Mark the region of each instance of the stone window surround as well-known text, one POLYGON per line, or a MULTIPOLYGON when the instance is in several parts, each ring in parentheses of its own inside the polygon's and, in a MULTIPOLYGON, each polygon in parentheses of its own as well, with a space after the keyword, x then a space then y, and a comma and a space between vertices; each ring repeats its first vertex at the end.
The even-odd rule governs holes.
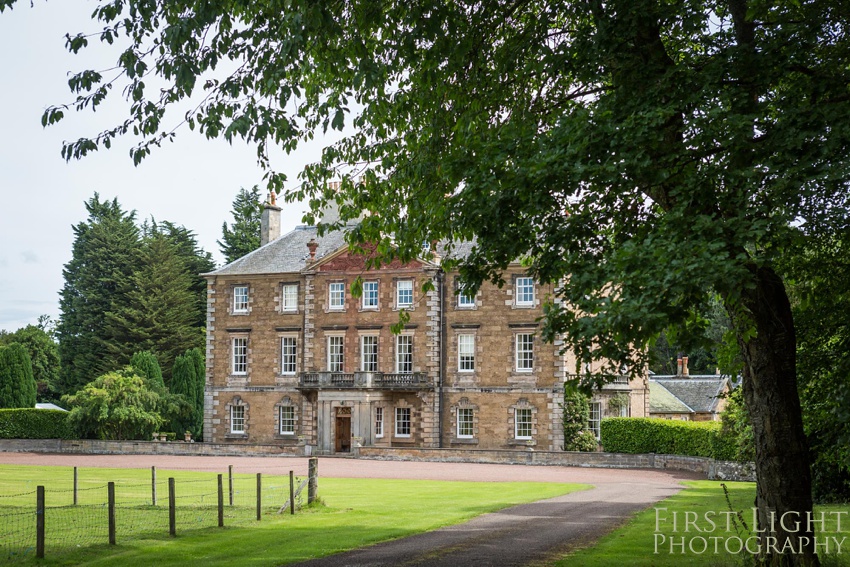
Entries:
POLYGON ((250 334, 247 332, 230 332, 228 337, 229 349, 229 376, 239 380, 247 380, 250 374, 251 360, 251 349, 250 334), (236 340, 245 340, 245 372, 235 372, 236 360, 236 340))
POLYGON ((531 328, 513 330, 512 339, 512 374, 519 374, 526 375, 534 373, 536 360, 535 354, 536 348, 536 339, 535 334, 531 328), (519 348, 520 336, 526 336, 531 335, 531 368, 520 368, 519 348))
POLYGON ((386 430, 386 406, 383 404, 374 405, 373 422, 375 425, 375 438, 381 439, 384 438, 386 430), (378 428, 376 424, 381 423, 380 432, 378 432, 378 428), (381 419, 379 421, 378 419, 379 414, 381 419))
POLYGON ((411 442, 414 440, 413 413, 413 408, 406 399, 400 399, 393 408, 392 416, 393 420, 393 429, 392 427, 393 438, 402 442, 411 442), (398 418, 400 409, 407 409, 409 417, 409 433, 398 435, 398 418))
POLYGON ((298 405, 287 395, 277 402, 274 407, 274 428, 275 433, 274 437, 281 440, 297 442, 301 427, 300 413, 298 410, 298 405), (281 432, 281 425, 280 420, 282 407, 293 407, 294 432, 285 434, 281 432))
POLYGON ((300 313, 300 282, 296 281, 286 281, 280 282, 279 289, 280 296, 279 297, 279 312, 283 314, 296 314, 300 313), (287 309, 285 301, 286 296, 285 292, 287 286, 295 286, 295 305, 294 309, 287 309))
POLYGON ((539 295, 539 285, 534 279, 527 275, 521 274, 513 274, 511 280, 511 287, 509 291, 512 297, 511 304, 511 309, 532 309, 540 306, 539 295), (518 298, 518 284, 517 280, 521 278, 527 278, 532 279, 532 291, 533 297, 531 303, 519 303, 518 298))
POLYGON ((346 311, 347 294, 346 293, 347 282, 343 279, 334 279, 326 281, 326 292, 325 296, 327 302, 324 311, 325 313, 332 312, 342 312, 346 311), (342 284, 342 306, 331 307, 331 286, 334 284, 342 284))
POLYGON ((477 356, 478 346, 477 334, 475 329, 464 329, 455 331, 455 341, 457 356, 457 373, 467 376, 478 374, 478 361, 479 357, 477 356), (461 336, 468 336, 472 338, 472 363, 473 369, 461 369, 461 336))
POLYGON ((358 334, 358 355, 359 363, 358 367, 361 372, 376 372, 380 371, 380 333, 375 331, 360 331, 358 334), (376 341, 375 364, 375 370, 366 370, 364 364, 364 356, 365 352, 364 345, 364 337, 374 337, 376 341))
POLYGON ((454 299, 453 303, 456 310, 476 310, 480 304, 478 297, 480 293, 480 288, 476 294, 476 295, 472 297, 472 304, 461 304, 460 283, 459 278, 455 277, 453 285, 454 291, 454 299))
POLYGON ((332 372, 345 372, 346 364, 346 331, 325 331, 324 334, 325 354, 326 370, 332 372), (341 362, 342 362, 340 370, 332 370, 331 361, 331 355, 330 344, 332 338, 342 338, 341 362))
POLYGON ((411 311, 415 310, 415 287, 416 289, 415 279, 411 277, 412 278, 393 278, 395 290, 393 304, 393 310, 396 311, 403 309, 406 311, 411 311), (410 304, 401 305, 398 300, 399 296, 399 284, 403 282, 409 282, 411 287, 410 292, 411 296, 411 300, 410 304))
POLYGON ((463 397, 455 404, 450 407, 451 429, 453 433, 449 443, 456 444, 472 444, 477 445, 479 442, 479 407, 470 402, 468 398, 463 397), (472 412, 473 433, 471 437, 460 437, 458 430, 458 415, 460 409, 471 410, 472 412))
POLYGON ((250 405, 243 401, 239 395, 232 397, 229 403, 225 405, 225 421, 226 423, 224 439, 245 439, 249 437, 250 419, 250 405), (234 406, 240 406, 244 408, 244 430, 240 432, 232 432, 233 424, 231 423, 234 406))
POLYGON ((538 408, 529 402, 527 398, 519 398, 515 404, 508 407, 508 445, 533 446, 537 446, 538 426, 538 408), (516 439, 516 409, 531 409, 531 439, 516 439))
POLYGON ((246 316, 251 314, 254 294, 252 287, 249 283, 236 283, 228 285, 228 311, 230 316, 246 316), (237 310, 235 305, 236 299, 236 288, 246 288, 246 308, 241 310, 237 310))
POLYGON ((399 339, 402 337, 410 337, 410 350, 411 366, 410 373, 416 372, 415 357, 416 342, 414 336, 414 331, 404 330, 399 335, 395 335, 392 342, 393 346, 392 351, 393 361, 393 372, 397 373, 401 373, 399 366, 399 351, 398 353, 399 339))
POLYGON ((380 279, 374 278, 376 279, 363 280, 363 286, 361 295, 361 299, 358 311, 360 312, 369 311, 380 311, 380 306, 381 288, 380 279), (366 284, 376 284, 376 305, 372 306, 368 306, 365 304, 366 298, 366 284))
POLYGON ((296 332, 278 332, 279 359, 276 365, 279 371, 279 376, 293 376, 297 375, 299 368, 299 358, 298 354, 299 348, 299 337, 300 333, 296 332), (294 353, 295 363, 293 371, 284 371, 284 360, 283 345, 284 339, 294 339, 295 352, 294 353))

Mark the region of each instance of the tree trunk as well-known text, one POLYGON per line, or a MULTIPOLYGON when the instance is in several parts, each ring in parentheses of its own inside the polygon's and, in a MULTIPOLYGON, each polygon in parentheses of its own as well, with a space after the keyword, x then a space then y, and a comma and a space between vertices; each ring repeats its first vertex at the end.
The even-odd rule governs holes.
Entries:
POLYGON ((740 308, 730 308, 744 362, 743 391, 753 428, 756 457, 758 525, 762 559, 772 566, 797 565, 820 565, 814 551, 814 535, 807 520, 812 512, 811 479, 808 453, 796 380, 796 340, 791 308, 782 280, 772 269, 752 267, 755 286, 743 291, 740 308), (754 327, 756 334, 748 332, 754 327))

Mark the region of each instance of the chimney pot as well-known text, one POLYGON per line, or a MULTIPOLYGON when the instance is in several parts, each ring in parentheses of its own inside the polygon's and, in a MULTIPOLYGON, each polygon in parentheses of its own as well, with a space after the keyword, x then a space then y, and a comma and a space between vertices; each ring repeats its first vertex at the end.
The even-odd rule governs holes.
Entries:
POLYGON ((310 262, 313 262, 315 259, 316 251, 318 247, 318 244, 314 238, 310 238, 312 239, 306 245, 309 251, 310 257, 310 262))
POLYGON ((678 359, 677 357, 677 366, 676 375, 682 375, 682 364, 683 360, 680 356, 678 359))
POLYGON ((689 376, 688 361, 688 357, 683 355, 682 360, 682 374, 685 376, 689 376))

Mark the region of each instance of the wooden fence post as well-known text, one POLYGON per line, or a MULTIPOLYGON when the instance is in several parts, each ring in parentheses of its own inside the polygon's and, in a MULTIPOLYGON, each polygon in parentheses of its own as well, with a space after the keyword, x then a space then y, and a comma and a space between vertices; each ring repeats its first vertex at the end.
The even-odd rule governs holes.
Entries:
POLYGON ((152 465, 151 470, 151 490, 152 506, 157 506, 157 480, 156 467, 152 465))
POLYGON ((256 480, 257 484, 256 493, 257 500, 256 505, 256 513, 257 521, 261 521, 261 511, 262 513, 261 500, 262 485, 261 478, 261 473, 256 473, 256 480))
POLYGON ((318 463, 318 457, 312 457, 309 459, 308 476, 308 504, 312 503, 316 500, 317 494, 318 463))
POLYGON ((74 465, 73 472, 73 504, 74 506, 78 505, 78 468, 74 465))
POLYGON ((294 478, 294 473, 291 469, 289 472, 289 491, 290 511, 291 515, 295 515, 295 502, 294 504, 295 499, 294 478))
POLYGON ((229 506, 233 508, 234 502, 233 477, 233 465, 228 465, 228 476, 229 498, 229 506))
POLYGON ((107 489, 108 487, 108 539, 110 545, 116 545, 115 506, 115 482, 108 482, 107 489))
POLYGON ((168 481, 169 493, 169 534, 172 536, 176 536, 176 504, 175 481, 174 477, 169 477, 168 481))
POLYGON ((224 510, 223 487, 223 475, 218 473, 217 478, 217 486, 218 508, 218 527, 224 527, 224 510))
POLYGON ((44 486, 37 486, 37 502, 36 517, 37 521, 36 526, 36 557, 42 559, 44 558, 45 554, 45 491, 44 486))

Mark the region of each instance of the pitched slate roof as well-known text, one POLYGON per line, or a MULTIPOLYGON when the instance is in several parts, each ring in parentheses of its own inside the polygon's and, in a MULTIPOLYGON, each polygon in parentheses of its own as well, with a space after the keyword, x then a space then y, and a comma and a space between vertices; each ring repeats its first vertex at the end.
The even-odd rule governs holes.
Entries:
MULTIPOLYGON (((316 226, 302 225, 272 241, 260 248, 216 270, 200 275, 205 276, 273 274, 282 273, 296 273, 305 268, 309 252, 306 245, 311 239, 315 239, 318 244, 315 260, 320 260, 345 245, 346 229, 330 232, 319 238, 316 226)), ((461 242, 454 245, 451 256, 455 258, 464 258, 471 252, 474 242, 461 242)), ((438 247, 438 254, 445 257, 446 247, 442 242, 438 247)))
POLYGON ((653 381, 664 388, 684 404, 696 412, 712 412, 716 411, 720 395, 726 387, 728 379, 724 376, 714 376, 693 375, 689 377, 656 376, 650 379, 650 385, 653 381))
POLYGON ((651 380, 649 381, 650 399, 650 413, 693 413, 693 410, 670 392, 662 385, 651 380))

